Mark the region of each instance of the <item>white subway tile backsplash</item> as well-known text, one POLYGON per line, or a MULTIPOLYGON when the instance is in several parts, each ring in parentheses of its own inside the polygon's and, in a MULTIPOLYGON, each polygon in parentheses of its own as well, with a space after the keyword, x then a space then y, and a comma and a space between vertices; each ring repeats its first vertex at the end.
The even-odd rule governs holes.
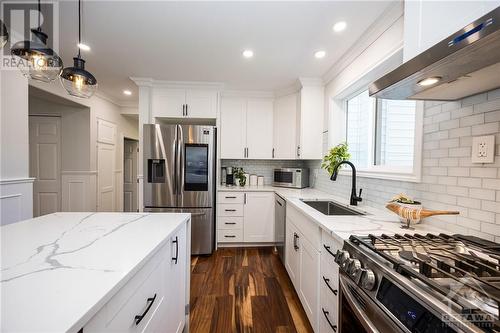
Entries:
POLYGON ((495 200, 496 196, 496 194, 494 190, 482 189, 475 188, 471 188, 469 191, 469 193, 470 197, 479 199, 488 200, 495 200))
POLYGON ((484 122, 484 114, 476 114, 478 115, 474 115, 463 117, 459 119, 460 123, 460 127, 465 127, 474 125, 483 124, 484 122))
POLYGON ((490 134, 494 134, 499 132, 499 124, 498 122, 495 122, 491 123, 487 123, 482 125, 478 125, 472 126, 472 128, 471 132, 472 136, 477 136, 490 134))
POLYGON ((483 113, 493 111, 500 110, 500 99, 493 99, 493 100, 483 103, 474 105, 473 110, 474 108, 474 113, 483 113))

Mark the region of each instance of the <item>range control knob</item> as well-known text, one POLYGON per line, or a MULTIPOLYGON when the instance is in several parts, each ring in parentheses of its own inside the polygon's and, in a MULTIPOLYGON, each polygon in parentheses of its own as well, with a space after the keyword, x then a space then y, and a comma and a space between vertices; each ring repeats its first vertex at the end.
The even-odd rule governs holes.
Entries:
POLYGON ((362 273, 361 280, 361 287, 369 291, 374 289, 376 285, 376 277, 373 271, 369 269, 364 269, 362 273))
POLYGON ((348 273, 348 270, 350 265, 352 261, 352 258, 351 260, 350 256, 348 252, 342 261, 340 265, 341 269, 345 272, 348 273))
POLYGON ((337 250, 335 257, 335 262, 339 265, 341 265, 343 261, 344 260, 349 257, 349 253, 347 251, 341 250, 337 250))
POLYGON ((354 281, 359 281, 360 276, 362 272, 362 268, 361 263, 358 259, 353 259, 350 264, 348 268, 348 273, 352 279, 356 280, 354 281))

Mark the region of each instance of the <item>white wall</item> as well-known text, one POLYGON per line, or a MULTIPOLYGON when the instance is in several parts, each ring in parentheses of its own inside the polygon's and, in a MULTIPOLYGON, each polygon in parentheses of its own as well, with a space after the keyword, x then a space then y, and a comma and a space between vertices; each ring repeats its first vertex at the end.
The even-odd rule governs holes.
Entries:
POLYGON ((29 177, 28 101, 28 86, 27 81, 18 70, 1 70, 0 75, 0 196, 0 226, 32 217, 33 211, 32 194, 33 186, 32 181, 29 177))

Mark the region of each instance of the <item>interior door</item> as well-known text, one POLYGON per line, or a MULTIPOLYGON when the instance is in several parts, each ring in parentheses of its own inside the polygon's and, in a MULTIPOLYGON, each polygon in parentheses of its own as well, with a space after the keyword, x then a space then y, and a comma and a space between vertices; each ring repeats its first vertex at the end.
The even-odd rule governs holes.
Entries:
POLYGON ((211 208, 213 204, 214 180, 214 164, 215 158, 214 154, 215 132, 215 128, 211 126, 178 125, 179 135, 179 149, 178 161, 179 168, 178 173, 179 189, 178 206, 189 208, 211 208))
POLYGON ((33 190, 33 213, 35 217, 59 211, 61 210, 61 182, 60 178, 61 158, 61 121, 59 117, 41 116, 29 116, 29 136, 30 158, 30 177, 35 178, 33 190))
POLYGON ((110 212, 115 210, 115 177, 114 173, 115 167, 115 146, 110 144, 98 143, 97 150, 97 167, 98 175, 97 179, 98 191, 98 199, 97 210, 99 211, 110 212))
POLYGON ((176 177, 177 159, 177 125, 145 124, 143 128, 144 152, 144 207, 177 207, 178 203, 177 197, 178 189, 178 177, 176 177))
POLYGON ((138 145, 138 141, 125 139, 124 144, 124 184, 123 188, 124 194, 124 212, 134 212, 138 211, 137 190, 137 167, 138 145))
POLYGON ((273 139, 273 101, 269 99, 250 99, 247 101, 246 124, 247 158, 254 159, 272 159, 273 139))

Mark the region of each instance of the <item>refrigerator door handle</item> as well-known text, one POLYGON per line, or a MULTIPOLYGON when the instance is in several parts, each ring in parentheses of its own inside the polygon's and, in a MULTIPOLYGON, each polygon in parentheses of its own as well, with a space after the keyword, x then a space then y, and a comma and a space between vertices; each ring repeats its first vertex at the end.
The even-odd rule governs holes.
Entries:
MULTIPOLYGON (((184 144, 183 137, 183 132, 182 128, 179 124, 177 127, 178 132, 177 137, 177 150, 178 148, 177 155, 177 166, 176 170, 177 182, 177 195, 180 196, 182 195, 182 187, 184 174, 183 171, 183 158, 184 154, 183 149, 184 144)), ((183 205, 181 204, 183 203, 178 203, 179 204, 183 205)), ((180 199, 178 196, 178 200, 180 199)))

